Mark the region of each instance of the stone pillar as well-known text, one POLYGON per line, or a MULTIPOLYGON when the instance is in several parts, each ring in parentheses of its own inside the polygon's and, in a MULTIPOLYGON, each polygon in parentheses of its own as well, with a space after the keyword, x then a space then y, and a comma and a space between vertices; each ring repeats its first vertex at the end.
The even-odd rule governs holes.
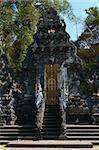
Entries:
POLYGON ((60 134, 59 139, 66 139, 67 138, 66 131, 66 111, 68 99, 68 93, 69 95, 68 90, 68 84, 67 80, 68 82, 68 77, 67 70, 66 61, 64 61, 60 68, 60 86, 59 84, 60 92, 59 102, 60 110, 60 123, 61 125, 60 130, 60 134))
POLYGON ((41 133, 43 121, 45 108, 45 102, 44 95, 41 83, 40 79, 37 79, 37 81, 35 91, 35 95, 36 109, 37 110, 36 113, 36 122, 35 137, 37 139, 41 139, 42 138, 41 133))

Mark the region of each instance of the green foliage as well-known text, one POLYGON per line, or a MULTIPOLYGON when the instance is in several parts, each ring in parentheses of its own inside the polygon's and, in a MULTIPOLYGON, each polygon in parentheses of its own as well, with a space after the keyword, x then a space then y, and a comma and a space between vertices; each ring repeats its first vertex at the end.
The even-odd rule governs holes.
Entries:
POLYGON ((67 13, 70 6, 69 2, 66 0, 51 0, 53 1, 49 0, 48 0, 48 4, 53 7, 60 13, 67 13))
POLYGON ((66 12, 69 17, 72 16, 71 18, 73 18, 72 7, 71 9, 70 3, 66 0, 6 0, 8 1, 4 1, 0 2, 0 15, 1 13, 0 20, 0 39, 1 37, 0 44, 0 48, 4 49, 6 53, 9 63, 11 68, 15 70, 20 69, 22 65, 22 62, 25 58, 27 54, 27 49, 29 46, 33 41, 33 36, 35 33, 37 29, 37 24, 41 15, 44 15, 49 8, 50 7, 51 7, 55 8, 58 12, 59 13, 65 14, 66 12), (39 2, 39 6, 37 5, 39 2))
POLYGON ((0 21, 0 34, 1 40, 0 45, 6 52, 9 63, 11 67, 15 70, 20 68, 22 64, 22 62, 25 58, 27 53, 27 49, 29 46, 33 41, 33 36, 36 31, 36 26, 39 20, 40 16, 39 10, 33 5, 32 0, 28 1, 22 1, 24 2, 19 1, 15 1, 9 0, 10 1, 0 3, 1 20, 0 21))
POLYGON ((85 29, 79 38, 78 41, 79 44, 78 45, 79 49, 78 47, 78 54, 82 59, 84 62, 84 67, 89 70, 95 65, 96 61, 97 54, 98 56, 99 54, 99 36, 98 31, 99 33, 98 29, 99 31, 99 8, 97 7, 90 7, 90 8, 85 10, 88 16, 86 17, 85 22, 86 25, 85 29), (83 48, 79 46, 83 43, 85 43, 85 48, 84 46, 83 48), (86 47, 86 45, 88 46, 90 47, 86 47))
POLYGON ((87 25, 93 25, 93 24, 95 25, 99 25, 99 8, 97 7, 90 7, 90 8, 85 10, 88 15, 85 21, 86 21, 87 25))
POLYGON ((72 7, 68 1, 69 0, 34 0, 35 4, 39 4, 39 7, 42 15, 44 15, 49 8, 52 7, 59 13, 57 14, 67 15, 67 16, 70 20, 74 21, 76 17, 73 12, 72 7))
POLYGON ((84 61, 83 64, 85 68, 86 69, 90 71, 94 66, 96 63, 96 61, 94 60, 92 61, 84 61))

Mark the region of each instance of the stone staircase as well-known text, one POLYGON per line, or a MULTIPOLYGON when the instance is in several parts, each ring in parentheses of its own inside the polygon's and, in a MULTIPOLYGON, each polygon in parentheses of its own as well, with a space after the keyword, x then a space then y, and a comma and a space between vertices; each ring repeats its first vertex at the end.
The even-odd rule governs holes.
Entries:
POLYGON ((1 144, 3 141, 16 140, 20 139, 23 140, 28 140, 33 139, 34 135, 35 131, 34 133, 34 127, 36 126, 31 125, 27 125, 21 126, 17 125, 9 126, 5 125, 7 126, 1 126, 0 129, 0 138, 1 144))
POLYGON ((61 140, 59 139, 60 131, 60 122, 59 113, 59 109, 57 105, 53 105, 53 106, 46 105, 46 107, 44 115, 44 119, 41 133, 42 137, 42 138, 41 142, 39 144, 32 141, 35 141, 35 125, 27 125, 21 126, 17 125, 9 126, 8 125, 4 126, 0 126, 0 144, 4 143, 8 143, 8 146, 11 146, 20 147, 25 145, 27 147, 48 147, 46 146, 53 147, 92 147, 93 144, 99 144, 99 125, 80 125, 68 124, 66 125, 67 129, 67 136, 66 140, 61 140), (55 141, 53 144, 53 140, 55 141), (26 143, 24 141, 25 139, 26 143), (64 141, 63 143, 61 142, 64 141), (22 142, 23 140, 23 144, 22 142))
MULTIPOLYGON (((59 133, 58 129, 59 130, 58 126, 56 127, 53 125, 49 126, 48 128, 44 126, 43 131, 42 129, 43 140, 40 140, 43 142, 38 145, 38 142, 35 143, 35 139, 34 134, 35 136, 34 127, 29 125, 28 125, 26 126, 1 126, 0 129, 0 144, 8 144, 9 147, 24 147, 24 143, 25 145, 25 147, 74 147, 72 148, 77 147, 82 148, 87 147, 92 147, 93 144, 98 144, 99 146, 99 126, 97 125, 67 125, 67 134, 68 138, 65 140, 59 140, 58 137, 59 133), (64 141, 62 144, 61 141, 64 141), (49 129, 48 130, 48 131, 45 130, 49 129), (26 142, 23 141, 25 140, 26 142), (52 142, 55 141, 54 143, 52 142), (33 141, 34 139, 34 143, 33 141), (49 139, 49 143, 48 141, 49 139), (53 139, 55 140, 52 140, 53 139)), ((45 123, 44 124, 45 126, 45 123)))
POLYGON ((65 148, 65 150, 67 150, 68 147, 68 150, 70 150, 70 148, 74 148, 71 150, 74 150, 76 148, 79 150, 92 150, 93 144, 91 142, 87 141, 86 142, 84 141, 79 141, 71 140, 73 141, 67 140, 69 141, 61 140, 62 141, 56 140, 46 140, 32 141, 28 140, 24 142, 24 140, 20 140, 22 141, 10 141, 8 145, 5 147, 9 147, 14 150, 17 148, 17 149, 20 148, 24 148, 29 149, 27 148, 40 149, 55 149, 55 150, 59 148, 62 149, 60 148, 65 148))
MULTIPOLYGON (((68 138, 65 140, 80 140, 89 141, 93 141, 97 143, 99 143, 99 126, 97 125, 67 125, 67 134, 68 138)), ((1 126, 0 129, 0 142, 4 141, 15 140, 21 139, 22 140, 33 140, 34 138, 34 127, 30 125, 26 125, 28 126, 1 126)), ((54 140, 56 138, 58 140, 59 131, 57 131, 58 127, 57 128, 53 125, 54 126, 49 126, 54 128, 48 128, 49 131, 45 131, 48 129, 44 127, 43 131, 42 132, 44 139, 48 139, 50 137, 52 140, 52 136, 54 140), (51 137, 50 136, 51 134, 51 137), (47 137, 48 135, 48 138, 47 137)))
POLYGON ((92 141, 98 143, 99 143, 99 125, 67 125, 67 132, 68 140, 79 140, 92 141))
POLYGON ((58 137, 60 133, 60 125, 59 110, 59 106, 57 105, 46 105, 45 110, 43 124, 42 135, 43 139, 58 139, 58 137))

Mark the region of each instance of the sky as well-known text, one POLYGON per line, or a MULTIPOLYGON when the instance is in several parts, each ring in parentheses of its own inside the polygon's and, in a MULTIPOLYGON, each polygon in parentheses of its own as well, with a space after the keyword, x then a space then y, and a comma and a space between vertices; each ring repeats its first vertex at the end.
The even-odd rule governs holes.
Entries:
POLYGON ((78 19, 79 17, 79 23, 77 22, 78 23, 71 22, 68 18, 67 20, 67 16, 64 16, 64 19, 66 23, 66 30, 69 34, 71 38, 71 40, 75 41, 80 34, 81 36, 81 32, 83 32, 84 28, 84 21, 87 16, 86 11, 85 13, 85 9, 89 9, 87 8, 95 6, 99 7, 99 0, 68 0, 70 3, 72 7, 73 11, 73 12, 78 19))
POLYGON ((81 23, 77 23, 77 24, 70 21, 70 19, 69 21, 65 15, 64 18, 67 26, 66 31, 70 34, 71 38, 71 40, 75 41, 77 38, 77 36, 79 36, 83 30, 84 28, 84 20, 87 16, 86 11, 85 13, 85 9, 89 9, 87 8, 95 6, 99 7, 99 0, 69 0, 70 4, 72 5, 73 11, 76 16, 80 18, 79 21, 81 23))

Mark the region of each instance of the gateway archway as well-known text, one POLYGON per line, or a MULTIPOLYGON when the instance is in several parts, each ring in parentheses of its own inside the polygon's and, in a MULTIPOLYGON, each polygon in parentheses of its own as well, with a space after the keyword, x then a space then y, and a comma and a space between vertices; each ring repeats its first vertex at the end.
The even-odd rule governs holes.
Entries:
POLYGON ((48 64, 46 65, 45 66, 45 103, 50 105, 54 105, 58 104, 58 73, 59 65, 57 64, 48 64))

